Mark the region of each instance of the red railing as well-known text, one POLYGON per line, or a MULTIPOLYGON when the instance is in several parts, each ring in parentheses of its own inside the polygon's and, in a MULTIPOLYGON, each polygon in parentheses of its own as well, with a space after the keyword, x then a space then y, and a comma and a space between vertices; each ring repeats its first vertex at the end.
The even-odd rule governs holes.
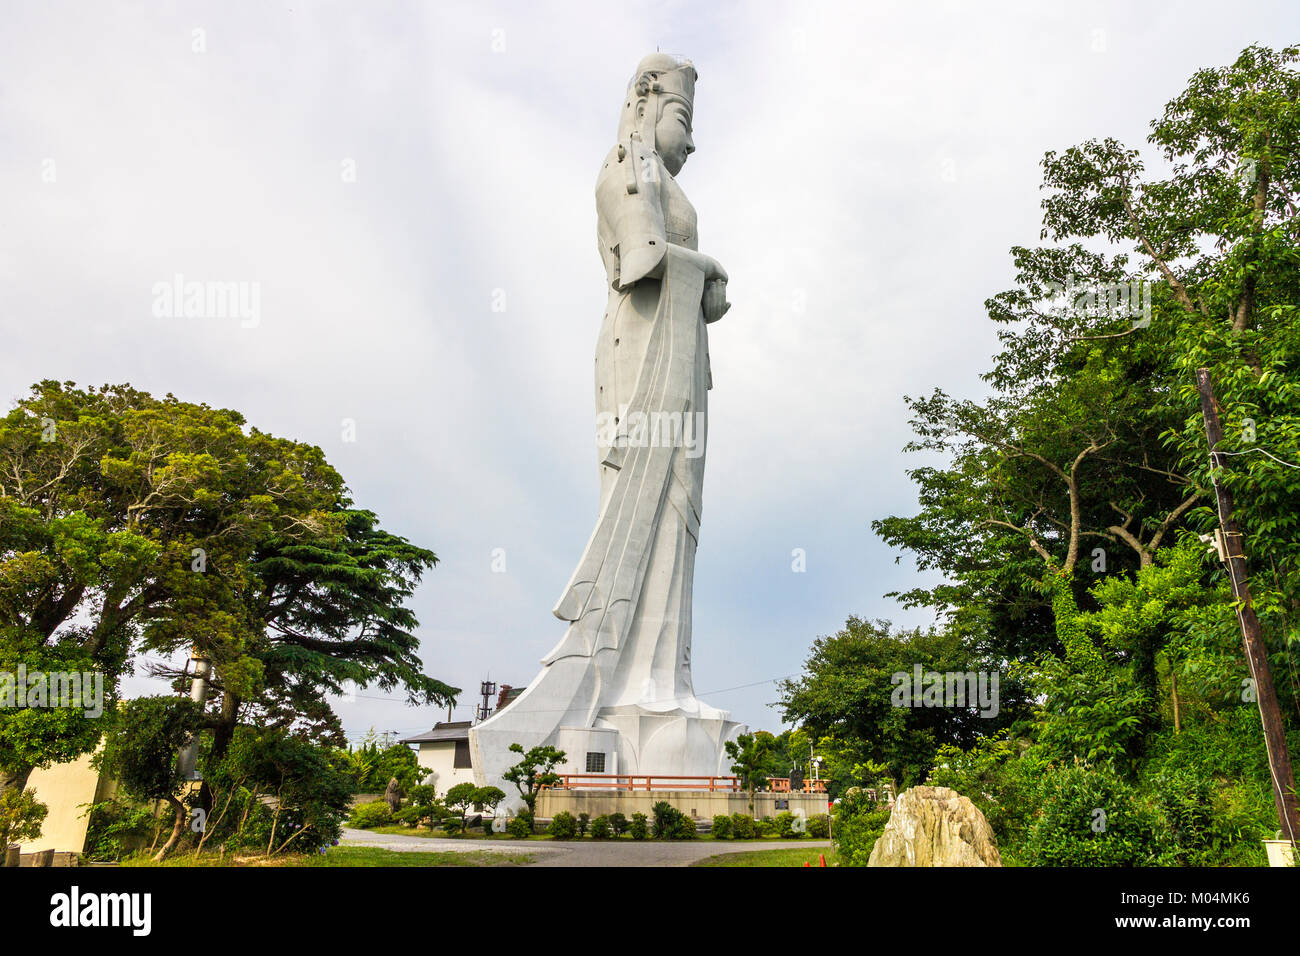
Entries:
MULTIPOLYGON (((599 789, 629 791, 684 790, 699 790, 711 792, 740 792, 744 790, 741 778, 734 776, 686 776, 630 774, 561 774, 559 783, 542 789, 572 790, 577 789, 599 789)), ((789 778, 769 778, 764 789, 770 792, 785 793, 791 792, 789 778)), ((817 793, 826 793, 826 780, 805 780, 802 789, 796 792, 817 793)))
MULTIPOLYGON (((771 792, 784 793, 791 792, 790 778, 768 778, 767 787, 771 792)), ((806 779, 803 783, 802 789, 795 792, 826 793, 826 781, 818 779, 806 779)))
POLYGON ((553 789, 605 789, 630 791, 679 790, 701 790, 711 792, 738 792, 742 790, 740 778, 733 776, 683 776, 632 774, 563 774, 553 789))

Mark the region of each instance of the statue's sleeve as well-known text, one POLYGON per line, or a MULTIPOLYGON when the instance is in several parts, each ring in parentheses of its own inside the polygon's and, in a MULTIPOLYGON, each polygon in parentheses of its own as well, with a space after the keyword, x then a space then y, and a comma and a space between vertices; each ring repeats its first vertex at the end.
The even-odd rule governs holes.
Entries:
POLYGON ((623 157, 602 181, 597 196, 601 216, 610 228, 611 249, 618 263, 618 271, 613 280, 614 289, 623 291, 655 270, 666 253, 667 239, 660 197, 660 178, 662 174, 658 159, 637 140, 632 140, 623 157))

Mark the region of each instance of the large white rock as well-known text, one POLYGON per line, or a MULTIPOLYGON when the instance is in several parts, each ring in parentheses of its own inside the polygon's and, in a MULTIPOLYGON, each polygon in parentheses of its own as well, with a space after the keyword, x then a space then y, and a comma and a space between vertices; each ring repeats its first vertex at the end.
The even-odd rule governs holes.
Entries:
POLYGON ((992 829, 979 809, 967 798, 948 788, 921 786, 904 791, 896 800, 884 832, 875 844, 868 862, 869 867, 899 866, 905 867, 1000 867, 1002 863, 992 829))

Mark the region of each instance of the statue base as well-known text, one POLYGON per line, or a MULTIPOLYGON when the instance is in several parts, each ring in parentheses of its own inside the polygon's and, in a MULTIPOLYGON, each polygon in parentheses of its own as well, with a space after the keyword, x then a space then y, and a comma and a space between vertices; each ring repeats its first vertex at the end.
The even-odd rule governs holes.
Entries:
POLYGON ((535 746, 551 745, 565 752, 566 760, 555 768, 557 773, 652 774, 658 776, 730 776, 730 763, 724 744, 746 730, 745 725, 730 719, 728 712, 710 707, 693 697, 675 699, 667 706, 644 702, 607 706, 595 706, 595 690, 600 682, 593 658, 566 657, 549 663, 521 696, 469 731, 471 758, 477 786, 497 786, 509 795, 504 805, 516 810, 523 805, 516 787, 504 779, 504 773, 522 758, 509 747, 517 742, 525 752, 535 746))

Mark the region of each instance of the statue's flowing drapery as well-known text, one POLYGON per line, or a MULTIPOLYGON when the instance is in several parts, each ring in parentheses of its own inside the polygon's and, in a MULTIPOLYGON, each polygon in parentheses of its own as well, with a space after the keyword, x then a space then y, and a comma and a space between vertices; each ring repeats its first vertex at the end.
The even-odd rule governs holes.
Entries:
MULTIPOLYGON (((555 607, 554 615, 570 623, 562 639, 544 659, 542 671, 517 700, 470 732, 477 777, 491 781, 497 753, 514 742, 527 747, 546 742, 588 754, 608 752, 621 772, 718 774, 723 741, 738 729, 723 713, 697 701, 692 687, 690 661, 694 565, 701 515, 710 374, 702 300, 706 277, 688 251, 698 249, 695 210, 658 155, 627 122, 597 179, 598 242, 610 289, 595 352, 596 422, 614 422, 613 430, 597 439, 601 490, 598 520, 577 566, 555 607)), ((570 765, 580 762, 582 753, 570 753, 570 765)))

